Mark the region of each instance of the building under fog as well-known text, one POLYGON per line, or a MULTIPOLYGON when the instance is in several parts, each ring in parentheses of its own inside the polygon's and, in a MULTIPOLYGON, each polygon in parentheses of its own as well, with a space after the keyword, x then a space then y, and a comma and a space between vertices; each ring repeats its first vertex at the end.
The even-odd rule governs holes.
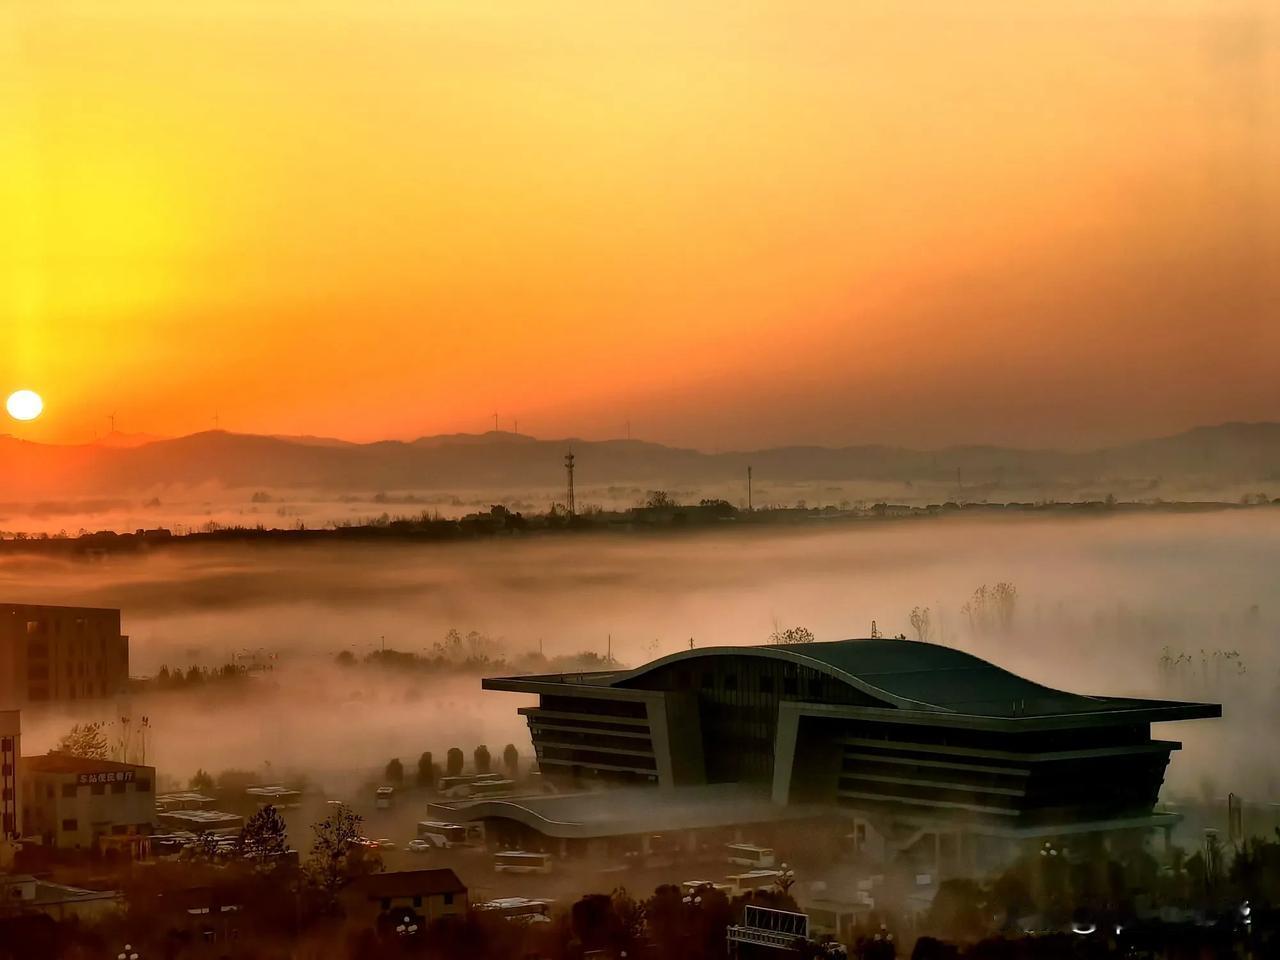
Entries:
MULTIPOLYGON (((672 799, 696 797, 711 785, 737 784, 745 796, 765 796, 782 820, 788 808, 847 816, 858 830, 889 838, 932 833, 932 843, 964 846, 967 837, 1023 838, 1168 826, 1173 818, 1152 812, 1176 741, 1152 738, 1152 723, 1221 716, 1220 705, 1081 695, 1044 687, 958 649, 917 641, 872 639, 779 646, 715 647, 683 651, 632 670, 485 679, 484 689, 536 694, 539 705, 524 708, 542 776, 565 789, 601 784, 669 790, 672 799)), ((469 816, 523 821, 530 828, 555 831, 558 813, 540 808, 555 799, 492 801, 492 811, 472 803, 469 816)), ((564 797, 566 811, 583 800, 564 797)))
POLYGON ((128 637, 121 633, 121 612, 116 609, 17 604, 1 604, 0 609, 0 708, 109 697, 124 691, 128 678, 128 637))

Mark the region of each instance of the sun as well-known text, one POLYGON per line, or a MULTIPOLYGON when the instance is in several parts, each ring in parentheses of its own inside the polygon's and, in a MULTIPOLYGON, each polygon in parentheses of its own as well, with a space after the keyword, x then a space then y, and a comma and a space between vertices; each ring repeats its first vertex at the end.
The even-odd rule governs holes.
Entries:
POLYGON ((32 421, 40 416, 44 406, 42 398, 34 391, 27 389, 23 389, 14 392, 7 397, 6 406, 7 411, 14 420, 23 421, 32 421))

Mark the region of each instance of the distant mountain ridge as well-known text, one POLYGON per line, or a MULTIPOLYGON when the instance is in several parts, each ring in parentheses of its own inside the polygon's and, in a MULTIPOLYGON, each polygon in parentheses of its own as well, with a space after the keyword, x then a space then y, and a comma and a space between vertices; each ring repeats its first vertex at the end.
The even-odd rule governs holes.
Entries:
POLYGON ((571 448, 576 455, 580 484, 676 485, 739 482, 750 464, 762 482, 878 480, 904 482, 1021 483, 1100 483, 1118 478, 1174 480, 1205 476, 1224 482, 1267 484, 1280 479, 1280 423, 1262 422, 1197 427, 1179 434, 1084 452, 964 444, 930 451, 885 445, 776 447, 751 451, 710 453, 637 440, 545 440, 504 432, 423 437, 412 441, 349 442, 318 437, 278 437, 211 431, 130 446, 41 444, 0 436, 0 499, 134 493, 168 486, 209 484, 233 488, 310 488, 335 491, 552 487, 563 483, 563 454, 571 448))

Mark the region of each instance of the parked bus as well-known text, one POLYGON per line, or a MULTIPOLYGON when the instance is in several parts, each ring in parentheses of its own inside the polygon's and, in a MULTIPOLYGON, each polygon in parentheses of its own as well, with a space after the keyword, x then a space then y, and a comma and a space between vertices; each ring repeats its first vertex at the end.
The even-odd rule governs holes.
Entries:
POLYGON ((392 806, 392 802, 394 793, 394 788, 390 786, 381 786, 376 789, 375 806, 378 809, 388 809, 392 806))
POLYGON ((553 901, 541 899, 533 899, 522 897, 507 897, 476 904, 476 910, 487 912, 508 919, 521 922, 545 922, 549 920, 550 909, 553 901))
POLYGON ((478 845, 483 842, 483 830, 479 824, 461 824, 438 821, 420 821, 417 825, 417 835, 419 839, 427 840, 437 847, 448 848, 478 845))
POLYGON ((551 872, 552 859, 550 854, 519 851, 502 851, 494 855, 495 871, 501 873, 530 873, 547 874, 551 872))
POLYGON ((781 872, 776 870, 761 869, 726 877, 725 882, 730 889, 729 896, 738 896, 746 892, 774 887, 781 876, 781 872))
POLYGON ((773 868, 776 864, 775 850, 744 843, 733 843, 727 845, 728 863, 743 866, 754 869, 763 868, 773 868))

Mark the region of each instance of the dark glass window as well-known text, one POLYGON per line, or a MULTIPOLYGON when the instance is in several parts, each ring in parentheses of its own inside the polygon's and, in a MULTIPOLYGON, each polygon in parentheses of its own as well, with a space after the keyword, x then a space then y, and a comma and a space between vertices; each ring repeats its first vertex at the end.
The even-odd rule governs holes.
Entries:
POLYGON ((773 693, 774 689, 774 678, 768 675, 760 676, 760 691, 764 693, 773 693))
POLYGON ((138 778, 136 781, 136 792, 150 792, 152 788, 151 781, 147 778, 138 778))
POLYGON ((67 818, 62 821, 62 831, 74 831, 78 829, 78 821, 74 818, 67 818))
POLYGON ((738 684, 737 675, 734 673, 729 673, 725 675, 724 684, 725 689, 730 691, 737 690, 738 684))
POLYGON ((61 796, 64 798, 74 798, 77 792, 77 788, 76 784, 63 784, 61 790, 61 796))
POLYGON ((105 784, 91 784, 91 794, 96 796, 105 795, 105 784))
POLYGON ((790 696, 795 696, 797 693, 797 680, 793 677, 788 677, 784 679, 784 694, 790 696))

